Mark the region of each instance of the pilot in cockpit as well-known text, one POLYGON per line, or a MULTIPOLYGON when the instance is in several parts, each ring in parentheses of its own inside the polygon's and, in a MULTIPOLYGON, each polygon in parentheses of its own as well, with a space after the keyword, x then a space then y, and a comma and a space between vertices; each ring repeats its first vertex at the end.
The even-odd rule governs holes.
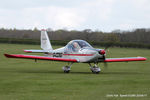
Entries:
POLYGON ((78 43, 77 42, 73 42, 73 49, 76 53, 80 48, 80 47, 78 43))

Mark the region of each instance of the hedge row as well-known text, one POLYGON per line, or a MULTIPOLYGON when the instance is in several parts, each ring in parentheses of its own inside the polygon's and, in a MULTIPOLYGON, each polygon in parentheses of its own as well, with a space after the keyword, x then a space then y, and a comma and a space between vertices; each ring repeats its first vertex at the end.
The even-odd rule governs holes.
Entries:
MULTIPOLYGON (((132 43, 118 42, 92 42, 88 41, 91 45, 98 46, 107 47, 105 48, 110 47, 128 47, 131 48, 129 47, 136 48, 146 48, 150 49, 150 45, 146 44, 132 43)), ((29 44, 40 45, 40 40, 26 39, 16 39, 4 38, 0 38, 0 43, 4 43, 19 44, 29 44)), ((64 46, 70 41, 65 41, 55 40, 51 40, 52 45, 59 45, 64 46)))
POLYGON ((91 44, 98 46, 102 46, 107 48, 108 47, 120 47, 133 48, 145 48, 150 49, 150 45, 148 44, 132 43, 124 42, 91 42, 91 44))
MULTIPOLYGON (((32 44, 36 45, 40 45, 40 40, 32 39, 23 39, 9 38, 0 38, 0 43, 4 43, 17 44, 31 44, 34 45, 32 44)), ((55 40, 51 40, 51 43, 54 45, 67 45, 65 44, 69 41, 61 41, 55 40)))

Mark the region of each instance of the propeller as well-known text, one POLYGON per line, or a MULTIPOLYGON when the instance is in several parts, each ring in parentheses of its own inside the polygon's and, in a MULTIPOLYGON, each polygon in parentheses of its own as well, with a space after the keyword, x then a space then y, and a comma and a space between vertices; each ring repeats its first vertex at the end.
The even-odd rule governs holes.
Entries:
MULTIPOLYGON (((108 55, 110 45, 109 48, 107 45, 107 47, 101 50, 100 49, 100 53, 103 57, 104 62, 105 60, 106 58, 106 51, 108 55)), ((107 61, 106 63, 105 61, 104 63, 104 68, 107 69, 108 67, 107 61)))
MULTIPOLYGON (((109 48, 113 46, 113 43, 109 44, 103 49, 98 52, 103 56, 103 60, 105 61, 106 57, 106 51, 108 53, 109 52, 109 48)), ((108 66, 107 62, 104 62, 104 69, 105 67, 107 69, 108 66)))
MULTIPOLYGON (((106 60, 105 56, 106 52, 105 50, 107 49, 103 49, 98 52, 103 56, 103 57, 104 62, 105 61, 105 58, 106 60)), ((104 66, 107 67, 107 63, 105 62, 104 63, 104 66)))
MULTIPOLYGON (((107 70, 108 66, 107 62, 104 62, 104 67, 105 68, 106 68, 107 70)), ((105 61, 106 58, 104 54, 103 57, 104 61, 105 61)))
MULTIPOLYGON (((113 46, 115 44, 112 43, 110 44, 108 44, 104 49, 106 54, 106 51, 108 55, 109 51, 109 48, 113 46)), ((107 69, 108 67, 108 66, 107 62, 104 62, 104 68, 107 69)), ((107 54, 103 55, 103 59, 105 60, 106 59, 106 55, 107 54)))

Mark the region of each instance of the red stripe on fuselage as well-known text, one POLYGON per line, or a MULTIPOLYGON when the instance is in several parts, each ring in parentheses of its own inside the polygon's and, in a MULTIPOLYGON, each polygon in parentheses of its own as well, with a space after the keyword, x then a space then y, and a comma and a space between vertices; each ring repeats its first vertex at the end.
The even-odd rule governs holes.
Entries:
POLYGON ((64 54, 62 55, 69 56, 93 56, 95 54, 64 54))
MULTIPOLYGON (((95 54, 62 54, 65 56, 93 56, 95 54)), ((47 54, 50 55, 54 55, 51 53, 47 54)), ((56 54, 57 54, 57 53, 56 52, 56 54)))

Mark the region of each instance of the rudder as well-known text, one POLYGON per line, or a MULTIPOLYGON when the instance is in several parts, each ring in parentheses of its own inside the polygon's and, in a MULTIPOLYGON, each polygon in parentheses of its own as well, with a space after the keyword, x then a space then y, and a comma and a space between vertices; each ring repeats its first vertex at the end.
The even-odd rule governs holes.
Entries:
POLYGON ((45 29, 42 29, 41 32, 41 47, 44 51, 49 52, 47 51, 52 51, 53 49, 50 42, 49 38, 45 29))

